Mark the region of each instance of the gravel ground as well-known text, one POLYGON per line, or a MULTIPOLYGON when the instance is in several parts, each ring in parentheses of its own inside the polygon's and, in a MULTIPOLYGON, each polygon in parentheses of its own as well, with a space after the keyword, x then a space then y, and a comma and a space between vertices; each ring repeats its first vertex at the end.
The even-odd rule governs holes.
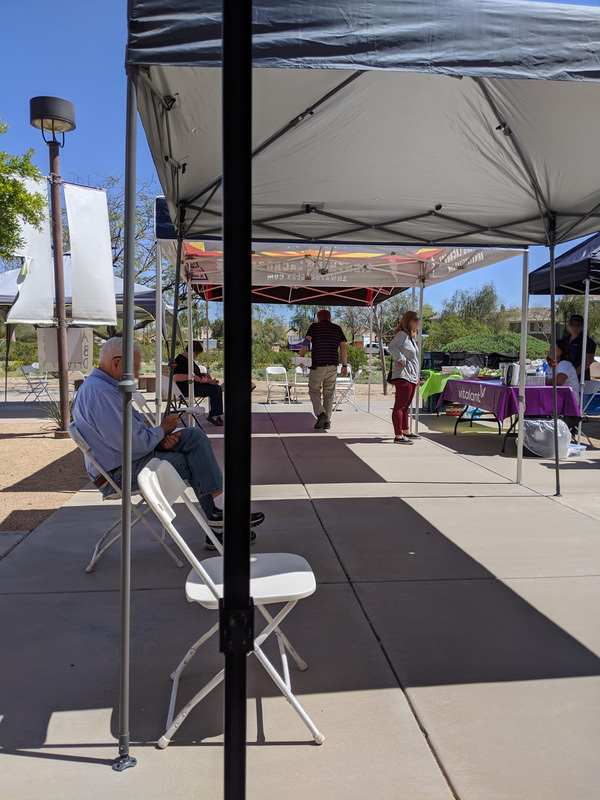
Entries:
POLYGON ((2 466, 0 473, 0 531, 31 531, 71 496, 88 482, 82 456, 70 439, 54 439, 51 422, 36 422, 26 423, 0 423, 0 462, 2 466))

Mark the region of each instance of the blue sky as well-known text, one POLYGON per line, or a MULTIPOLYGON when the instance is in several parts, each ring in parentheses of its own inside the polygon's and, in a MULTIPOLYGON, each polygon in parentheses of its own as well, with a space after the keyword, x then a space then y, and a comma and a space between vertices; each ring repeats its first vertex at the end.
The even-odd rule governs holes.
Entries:
MULTIPOLYGON (((95 175, 123 175, 124 157, 124 116, 125 94, 124 52, 126 37, 126 0, 105 0, 98 2, 83 0, 63 0, 55 4, 42 0, 23 0, 17 3, 2 2, 2 46, 0 53, 3 81, 0 103, 0 117, 10 125, 8 134, 2 137, 1 147, 17 154, 33 146, 37 165, 47 172, 47 152, 40 135, 29 123, 29 98, 38 95, 53 95, 70 99, 76 106, 77 130, 69 135, 61 161, 63 177, 67 180, 95 175)), ((457 289, 469 288, 494 280, 501 298, 508 305, 520 305, 520 260, 514 259, 499 266, 487 268, 427 290, 427 300, 437 307, 457 289)), ((150 179, 156 174, 141 128, 138 139, 138 175, 150 179)), ((533 248, 530 260, 531 269, 547 262, 547 251, 543 248, 533 248)), ((600 0, 580 0, 579 5, 600 5, 600 0)), ((559 253, 570 247, 572 243, 559 249, 559 253)))

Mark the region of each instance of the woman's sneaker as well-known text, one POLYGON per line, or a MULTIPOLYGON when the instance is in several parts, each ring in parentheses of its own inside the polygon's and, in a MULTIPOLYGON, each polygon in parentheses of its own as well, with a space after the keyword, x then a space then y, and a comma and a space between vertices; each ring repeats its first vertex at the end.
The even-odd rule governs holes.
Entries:
MULTIPOLYGON (((205 542, 205 550, 216 551, 217 548, 210 538, 206 535, 205 542)), ((213 531, 213 534, 220 544, 223 545, 223 533, 221 532, 213 531)), ((250 545, 253 545, 256 539, 256 534, 252 529, 250 532, 250 545)))
MULTIPOLYGON (((208 520, 209 526, 213 529, 219 529, 223 528, 223 510, 217 509, 215 508, 208 520)), ((251 516, 250 524, 251 528, 256 527, 264 522, 266 516, 261 512, 253 512, 251 516)))
POLYGON ((409 445, 413 445, 413 441, 409 438, 405 436, 401 436, 403 437, 398 437, 394 438, 394 443, 398 444, 409 445))

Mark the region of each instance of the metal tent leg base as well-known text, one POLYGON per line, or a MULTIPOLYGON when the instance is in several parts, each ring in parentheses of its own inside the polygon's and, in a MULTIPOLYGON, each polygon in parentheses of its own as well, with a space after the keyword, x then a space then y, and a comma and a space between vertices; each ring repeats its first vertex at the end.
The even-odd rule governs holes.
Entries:
POLYGON ((135 767, 137 763, 137 759, 128 755, 126 756, 120 756, 113 761, 111 766, 114 771, 121 772, 125 771, 126 769, 135 767))

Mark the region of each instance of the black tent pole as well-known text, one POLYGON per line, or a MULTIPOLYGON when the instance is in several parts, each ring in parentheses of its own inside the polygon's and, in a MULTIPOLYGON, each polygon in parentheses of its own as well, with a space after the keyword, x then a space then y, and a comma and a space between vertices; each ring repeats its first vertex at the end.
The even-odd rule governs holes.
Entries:
POLYGON ((549 220, 548 236, 550 259, 550 290, 551 332, 552 376, 553 416, 555 473, 556 487, 555 496, 561 496, 560 477, 560 464, 558 446, 558 424, 557 381, 557 350, 556 327, 556 311, 555 307, 556 289, 555 262, 556 224, 556 219, 553 215, 549 220))
POLYGON ((9 323, 5 323, 5 328, 6 339, 5 346, 5 365, 4 400, 6 403, 7 399, 7 394, 8 372, 9 352, 10 348, 10 344, 12 333, 12 327, 9 323))
POLYGON ((127 77, 126 145, 125 166, 125 210, 123 304, 123 340, 122 373, 118 387, 123 396, 121 528, 120 597, 120 621, 121 627, 120 652, 119 741, 119 754, 112 764, 113 769, 119 772, 136 765, 136 759, 129 755, 130 656, 131 530, 132 429, 132 395, 136 388, 134 373, 134 288, 135 266, 137 106, 137 69, 131 67, 127 77))
POLYGON ((251 403, 250 396, 251 370, 251 272, 248 265, 251 246, 252 51, 252 0, 223 0, 223 63, 222 86, 223 149, 224 331, 225 366, 224 379, 227 386, 227 417, 224 447, 225 462, 224 595, 220 607, 220 650, 225 654, 224 761, 224 800, 243 800, 245 796, 246 764, 246 671, 247 655, 253 648, 253 604, 249 592, 250 560, 251 403))
MULTIPOLYGON (((183 238, 183 229, 185 217, 185 212, 180 208, 179 232, 177 242, 177 250, 174 301, 171 338, 169 358, 169 380, 167 397, 166 414, 169 415, 172 398, 173 379, 175 364, 175 356, 177 337, 179 305, 179 298, 182 256, 183 238)), ((187 405, 194 405, 191 402, 187 405)))

